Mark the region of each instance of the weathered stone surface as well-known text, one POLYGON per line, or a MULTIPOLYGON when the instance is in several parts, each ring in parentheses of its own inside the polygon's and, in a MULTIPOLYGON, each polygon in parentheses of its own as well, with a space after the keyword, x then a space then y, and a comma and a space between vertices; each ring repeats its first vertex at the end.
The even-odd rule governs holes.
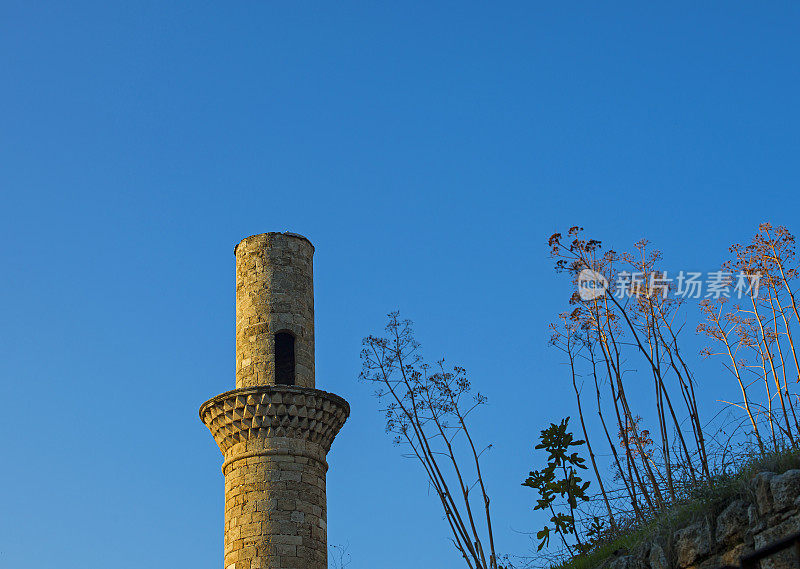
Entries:
MULTIPOLYGON (((641 567, 648 569, 717 569, 728 566, 739 567, 744 556, 796 533, 800 533, 800 470, 791 470, 779 475, 763 471, 751 480, 751 492, 744 497, 732 500, 715 519, 708 518, 679 529, 673 533, 671 541, 660 535, 614 557, 603 561, 595 569, 637 569, 641 567)), ((759 569, 800 569, 800 557, 790 548, 760 561, 759 569)))
POLYGON ((291 333, 295 340, 295 369, 296 385, 314 388, 314 348, 313 245, 304 237, 289 233, 265 233, 244 238, 235 248, 236 268, 236 388, 275 384, 275 334, 284 331, 291 333))
POLYGON ((609 569, 646 569, 646 566, 642 560, 633 555, 624 555, 626 556, 619 557, 615 559, 608 565, 609 569))
POLYGON ((303 237, 291 234, 271 233, 247 237, 236 248, 236 389, 213 398, 201 406, 200 416, 211 432, 224 456, 223 473, 225 477, 224 563, 225 569, 327 569, 326 480, 326 456, 333 440, 349 415, 349 404, 338 396, 315 389, 312 266, 313 246, 303 237), (294 372, 295 385, 276 385, 275 335, 286 331, 294 337, 294 360, 280 359, 294 372))
POLYGON ((748 507, 748 522, 750 526, 756 525, 759 519, 758 511, 758 507, 754 504, 750 504, 748 507))
POLYGON ((728 543, 741 538, 746 532, 748 528, 748 521, 747 504, 742 500, 734 500, 718 517, 716 523, 716 542, 721 545, 728 543))
POLYGON ((704 559, 699 563, 693 566, 692 565, 692 569, 718 569, 722 566, 722 561, 721 556, 717 555, 712 555, 704 559))
POLYGON ((675 533, 675 539, 677 558, 678 567, 688 567, 710 553, 712 544, 711 531, 707 521, 698 522, 680 530, 675 533))
MULTIPOLYGON (((796 512, 790 516, 785 518, 777 524, 771 526, 754 536, 754 543, 755 549, 761 548, 790 535, 795 533, 800 532, 800 513, 796 512)), ((772 556, 762 561, 761 566, 762 569, 797 569, 800 565, 800 561, 794 552, 788 550, 772 556)))
POLYGON ((795 500, 800 494, 800 470, 790 470, 778 475, 772 477, 770 481, 770 485, 773 501, 773 510, 780 511, 793 507, 795 500))
POLYGON ((670 569, 670 568, 666 554, 660 544, 656 543, 651 547, 649 557, 649 564, 652 569, 670 569))
POLYGON ((771 472, 762 472, 755 476, 752 483, 756 498, 756 504, 759 515, 763 516, 771 512, 773 508, 773 503, 771 487, 771 479, 776 475, 771 472))
POLYGON ((721 555, 722 565, 729 565, 738 566, 742 556, 751 553, 753 550, 752 546, 744 543, 739 543, 721 555))
POLYGON ((349 405, 340 397, 320 390, 291 386, 262 386, 232 390, 217 396, 202 405, 200 411, 201 418, 211 431, 223 454, 238 443, 261 437, 283 437, 303 439, 321 445, 327 450, 349 414, 349 405))

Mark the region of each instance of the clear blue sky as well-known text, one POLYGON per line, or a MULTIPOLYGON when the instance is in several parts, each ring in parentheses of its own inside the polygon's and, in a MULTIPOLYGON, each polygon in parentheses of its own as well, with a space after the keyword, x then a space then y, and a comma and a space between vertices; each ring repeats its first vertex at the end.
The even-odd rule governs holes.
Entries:
POLYGON ((532 465, 531 446, 542 425, 572 412, 572 398, 557 354, 546 347, 548 321, 563 308, 569 287, 551 272, 545 240, 554 231, 577 223, 620 250, 644 235, 663 248, 672 267, 715 269, 730 242, 747 239, 761 219, 798 227, 799 8, 791 3, 674 3, 657 10, 640 3, 454 3, 42 2, 4 0, 0 6, 0 251, 2 314, 0 333, 3 457, 0 473, 0 567, 31 569, 178 567, 217 569, 222 563, 223 484, 220 453, 196 413, 202 401, 234 386, 234 244, 246 235, 285 229, 307 235, 315 243, 317 385, 348 398, 353 412, 329 455, 329 543, 350 543, 354 568, 459 567, 438 510, 415 465, 389 443, 369 387, 358 382, 360 337, 381 329, 386 311, 398 308, 415 321, 427 354, 462 363, 491 402, 477 422, 482 440, 496 444, 488 467, 500 550, 523 553, 530 547, 524 534, 542 523, 531 511, 533 492, 518 486, 532 465))

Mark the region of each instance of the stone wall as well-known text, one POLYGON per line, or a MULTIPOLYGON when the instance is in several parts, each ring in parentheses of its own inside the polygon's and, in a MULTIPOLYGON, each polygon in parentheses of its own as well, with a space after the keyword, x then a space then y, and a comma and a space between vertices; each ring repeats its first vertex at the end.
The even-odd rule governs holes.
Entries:
POLYGON ((225 519, 224 566, 239 569, 274 568, 325 569, 327 564, 325 479, 327 467, 324 450, 311 443, 293 438, 275 437, 254 439, 241 444, 239 452, 253 455, 227 463, 225 470, 225 519))
POLYGON ((315 388, 313 264, 314 246, 304 237, 290 233, 264 233, 243 239, 235 248, 236 268, 236 388, 275 384, 275 333, 285 331, 290 332, 295 338, 295 362, 296 385, 315 388))
POLYGON ((245 238, 235 247, 236 269, 236 388, 212 398, 200 407, 200 418, 210 430, 225 458, 222 468, 225 481, 224 569, 327 569, 326 456, 335 437, 349 415, 349 404, 338 396, 315 388, 314 349, 313 246, 305 237, 291 233, 266 233, 245 238))
POLYGON ((333 440, 349 414, 349 405, 338 396, 320 390, 291 386, 262 386, 232 390, 209 400, 200 409, 201 418, 211 431, 225 459, 222 469, 225 477, 224 569, 327 569, 326 457, 333 440))
MULTIPOLYGON (((727 565, 738 566, 741 556, 771 544, 800 530, 800 470, 791 470, 779 475, 768 472, 759 473, 751 482, 745 497, 732 500, 719 514, 700 516, 700 520, 672 532, 666 537, 658 537, 635 548, 632 552, 605 560, 597 568, 620 569, 717 569, 727 565)), ((797 569, 800 565, 800 559, 789 549, 761 561, 761 569, 797 569)))

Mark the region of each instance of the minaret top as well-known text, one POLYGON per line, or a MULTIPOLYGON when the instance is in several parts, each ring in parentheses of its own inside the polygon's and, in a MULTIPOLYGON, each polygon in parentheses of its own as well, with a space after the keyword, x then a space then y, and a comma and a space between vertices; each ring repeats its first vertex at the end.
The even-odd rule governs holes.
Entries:
POLYGON ((314 324, 313 261, 314 247, 306 237, 293 233, 270 232, 251 236, 242 240, 234 249, 236 261, 236 388, 266 385, 293 385, 315 388, 314 367, 314 324))
POLYGON ((250 236, 243 239, 234 248, 234 254, 236 254, 236 250, 242 242, 258 237, 265 236, 284 236, 299 239, 305 240, 311 247, 313 252, 314 247, 310 240, 305 236, 297 233, 289 232, 268 232, 264 233, 250 236))

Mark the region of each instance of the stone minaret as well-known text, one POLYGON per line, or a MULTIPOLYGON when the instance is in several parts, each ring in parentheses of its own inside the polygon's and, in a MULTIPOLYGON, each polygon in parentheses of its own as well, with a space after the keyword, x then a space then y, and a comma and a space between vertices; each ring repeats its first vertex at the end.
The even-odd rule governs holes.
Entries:
POLYGON ((326 454, 349 413, 349 403, 337 396, 315 388, 314 350, 313 245, 304 237, 290 233, 266 233, 245 238, 236 247, 236 388, 210 399, 200 407, 200 417, 213 435, 225 458, 222 468, 225 481, 224 569, 327 569, 326 492, 326 454))

